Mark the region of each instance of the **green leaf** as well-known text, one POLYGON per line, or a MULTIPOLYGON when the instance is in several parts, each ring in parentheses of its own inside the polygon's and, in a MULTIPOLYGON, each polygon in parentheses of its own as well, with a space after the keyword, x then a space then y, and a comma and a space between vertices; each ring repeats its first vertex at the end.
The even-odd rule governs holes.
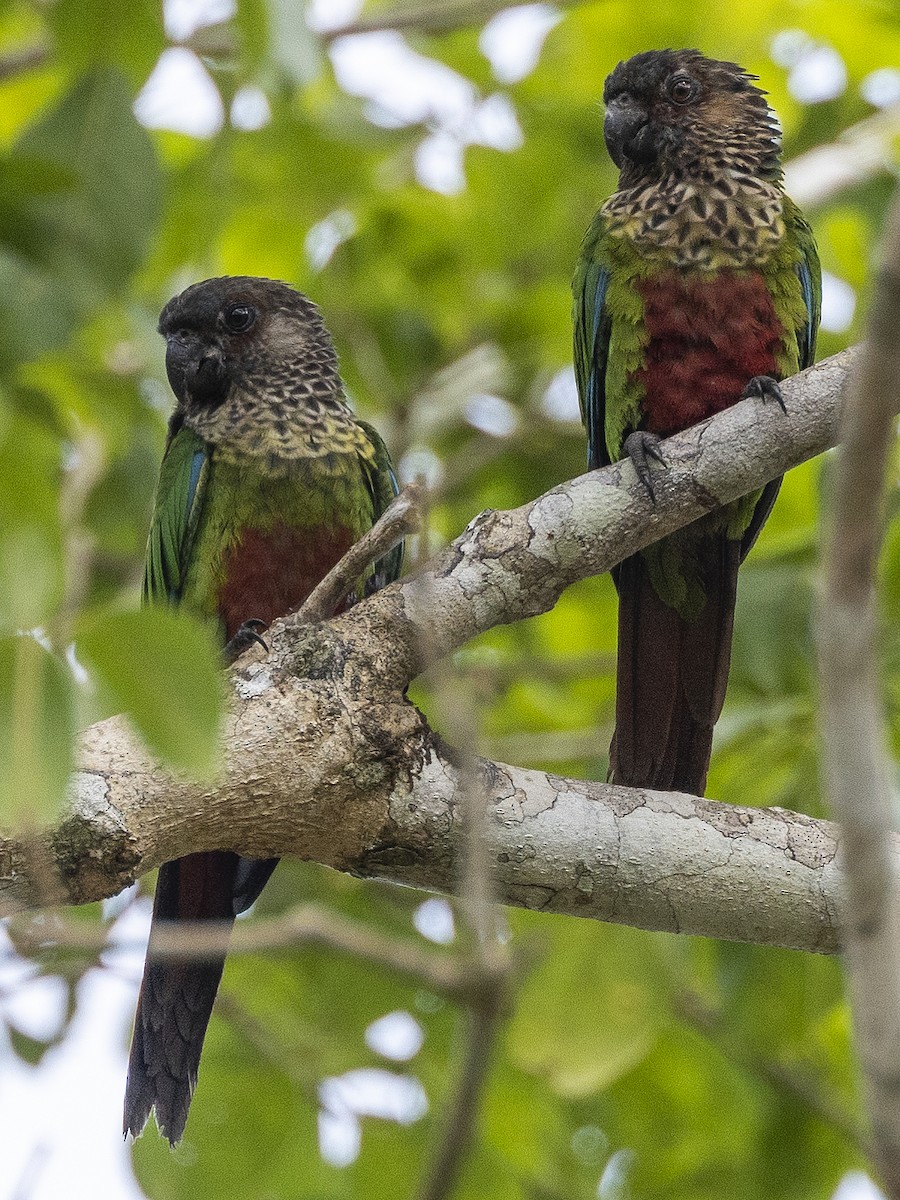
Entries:
POLYGON ((39 1065, 45 1054, 50 1049, 54 1042, 34 1038, 24 1033, 13 1025, 8 1023, 7 1029, 12 1049, 19 1059, 31 1066, 39 1065))
POLYGON ((50 821, 61 803, 71 766, 73 730, 71 676, 65 666, 29 633, 0 639, 0 820, 4 825, 23 830, 40 826, 50 821))
POLYGON ((652 936, 616 926, 598 926, 591 922, 571 922, 565 937, 557 940, 551 953, 529 979, 509 1031, 510 1052, 515 1062, 525 1070, 543 1076, 560 1096, 579 1099, 606 1087, 641 1062, 651 1050, 666 1010, 652 936), (559 995, 580 999, 560 1006, 559 995))
POLYGON ((96 68, 78 79, 52 110, 21 138, 14 153, 45 163, 44 176, 56 167, 60 182, 67 171, 76 182, 46 195, 43 177, 38 181, 41 189, 32 196, 32 216, 43 228, 39 260, 65 277, 59 285, 71 291, 80 286, 112 293, 118 292, 141 260, 160 211, 160 173, 152 142, 132 113, 132 93, 119 70, 96 68))
POLYGON ((116 704, 127 713, 151 749, 172 765, 202 777, 213 772, 219 757, 219 735, 223 706, 220 652, 210 631, 185 612, 158 606, 137 611, 112 612, 84 621, 76 636, 77 655, 110 692, 116 704))

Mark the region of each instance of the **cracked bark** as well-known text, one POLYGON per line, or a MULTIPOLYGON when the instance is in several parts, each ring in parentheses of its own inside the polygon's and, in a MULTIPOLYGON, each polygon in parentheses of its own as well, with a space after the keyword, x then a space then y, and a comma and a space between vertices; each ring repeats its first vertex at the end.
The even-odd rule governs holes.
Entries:
MULTIPOLYGON (((61 900, 76 903, 111 895, 144 871, 172 857, 201 849, 229 848, 260 857, 291 853, 345 870, 429 888, 452 889, 459 878, 460 762, 404 697, 405 685, 428 665, 483 630, 548 610, 569 583, 605 570, 646 544, 829 447, 836 437, 840 391, 854 352, 846 351, 783 385, 789 413, 750 399, 668 442, 654 506, 626 462, 569 481, 516 511, 484 513, 422 570, 326 624, 273 626, 268 657, 255 649, 232 668, 233 704, 226 724, 222 774, 213 786, 169 775, 146 754, 121 717, 101 723, 84 733, 67 813, 43 844, 59 871, 61 900)), ((659 929, 829 952, 837 949, 841 888, 831 824, 786 811, 745 809, 677 794, 644 792, 573 780, 480 760, 499 899, 506 903, 659 929)), ((32 848, 0 837, 0 901, 7 909, 38 904, 46 898, 25 866, 32 848)))

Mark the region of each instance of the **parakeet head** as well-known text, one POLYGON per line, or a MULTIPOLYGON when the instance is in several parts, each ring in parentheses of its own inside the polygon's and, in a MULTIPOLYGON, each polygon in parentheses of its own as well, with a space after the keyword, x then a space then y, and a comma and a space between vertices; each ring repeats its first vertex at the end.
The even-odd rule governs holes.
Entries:
POLYGON ((604 134, 607 149, 627 182, 673 174, 702 174, 704 168, 732 167, 767 180, 780 175, 781 129, 754 77, 734 63, 706 58, 698 50, 665 50, 643 52, 619 64, 606 80, 604 90, 605 113, 604 134))
POLYGON ((224 276, 193 284, 167 303, 160 316, 159 331, 166 340, 167 375, 178 402, 175 420, 188 425, 207 441, 274 458, 314 457, 327 451, 320 448, 335 423, 343 427, 352 419, 345 405, 334 346, 315 303, 283 282, 258 277, 224 276))

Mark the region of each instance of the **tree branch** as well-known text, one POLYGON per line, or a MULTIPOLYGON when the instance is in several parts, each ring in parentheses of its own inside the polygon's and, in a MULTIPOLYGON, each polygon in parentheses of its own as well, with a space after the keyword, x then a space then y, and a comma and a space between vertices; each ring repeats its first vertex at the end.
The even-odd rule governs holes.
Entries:
MULTIPOLYGON (((425 568, 323 625, 271 628, 271 654, 248 653, 232 670, 233 706, 225 728, 222 774, 214 786, 169 775, 142 750, 122 717, 98 724, 84 733, 67 813, 44 843, 60 874, 62 898, 77 903, 112 894, 154 865, 192 851, 226 847, 259 857, 292 854, 360 873, 453 892, 459 873, 460 766, 404 696, 405 685, 423 667, 486 628, 547 610, 569 583, 607 568, 645 544, 830 446, 835 439, 839 393, 854 352, 846 352, 783 384, 788 412, 748 400, 666 443, 657 504, 652 505, 626 462, 581 477, 512 512, 483 514, 425 568)), ((507 903, 660 929, 830 952, 837 948, 837 918, 842 902, 833 825, 781 810, 752 810, 669 793, 646 792, 572 780, 482 761, 480 783, 489 806, 488 833, 498 898, 507 903)), ((0 900, 8 909, 40 903, 42 895, 27 871, 27 846, 0 838, 0 900)))
POLYGON ((895 819, 883 722, 877 648, 876 570, 884 517, 884 484, 900 396, 900 203, 896 198, 888 221, 883 266, 875 285, 867 342, 848 388, 825 564, 824 589, 818 615, 825 779, 833 813, 841 821, 847 888, 844 934, 856 1039, 872 1127, 874 1157, 891 1200, 900 1199, 900 896, 892 831, 895 819))
MULTIPOLYGON (((415 8, 407 5, 393 9, 387 9, 336 28, 323 31, 321 36, 327 44, 343 37, 388 30, 409 33, 439 35, 482 23, 511 6, 511 0, 444 0, 415 8)), ((578 7, 598 0, 555 0, 555 8, 578 7)))

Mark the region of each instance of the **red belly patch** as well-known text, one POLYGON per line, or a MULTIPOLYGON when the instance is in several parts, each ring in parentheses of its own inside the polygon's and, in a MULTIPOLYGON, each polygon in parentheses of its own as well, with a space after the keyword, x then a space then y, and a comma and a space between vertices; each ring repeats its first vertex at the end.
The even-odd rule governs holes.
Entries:
POLYGON ((721 274, 711 280, 685 278, 672 273, 637 283, 644 302, 645 322, 649 336, 644 365, 636 375, 646 392, 642 405, 643 428, 667 437, 735 403, 753 375, 775 375, 783 328, 762 275, 758 271, 739 274, 721 274))
POLYGON ((347 551, 354 540, 349 530, 321 526, 299 529, 280 522, 268 529, 244 528, 226 558, 224 583, 219 593, 219 614, 225 626, 226 640, 230 639, 247 619, 257 618, 269 624, 301 604, 316 586, 347 551))

